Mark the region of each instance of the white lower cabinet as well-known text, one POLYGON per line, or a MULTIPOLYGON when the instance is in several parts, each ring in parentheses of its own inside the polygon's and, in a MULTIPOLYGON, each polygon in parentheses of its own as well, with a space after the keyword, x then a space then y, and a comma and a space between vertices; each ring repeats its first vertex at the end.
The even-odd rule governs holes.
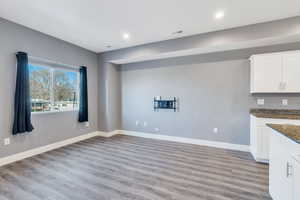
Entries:
POLYGON ((265 124, 271 123, 276 124, 289 124, 300 125, 300 120, 279 119, 265 118, 259 118, 252 115, 251 114, 250 121, 251 119, 250 126, 250 149, 252 154, 254 158, 257 162, 262 162, 267 163, 269 162, 270 136, 272 130, 265 124))
POLYGON ((268 127, 264 126, 258 126, 257 128, 256 126, 257 136, 257 154, 256 156, 258 161, 263 161, 267 162, 269 159, 269 140, 270 130, 268 127))
MULTIPOLYGON (((289 166, 291 161, 289 155, 288 157, 289 153, 285 148, 284 149, 280 143, 280 138, 272 136, 271 139, 270 144, 271 142, 270 156, 269 167, 270 165, 269 173, 270 193, 271 195, 274 200, 292 200, 292 190, 291 183, 292 185, 292 180, 290 176, 290 166, 289 166)), ((276 134, 278 133, 273 133, 276 134)))
POLYGON ((269 180, 269 189, 271 197, 275 200, 300 200, 299 192, 300 176, 300 166, 294 158, 293 155, 295 153, 300 155, 300 144, 297 143, 291 140, 277 132, 271 129, 270 143, 269 180))
POLYGON ((300 187, 299 189, 300 185, 300 156, 297 156, 297 158, 294 158, 293 161, 293 200, 300 200, 300 187))

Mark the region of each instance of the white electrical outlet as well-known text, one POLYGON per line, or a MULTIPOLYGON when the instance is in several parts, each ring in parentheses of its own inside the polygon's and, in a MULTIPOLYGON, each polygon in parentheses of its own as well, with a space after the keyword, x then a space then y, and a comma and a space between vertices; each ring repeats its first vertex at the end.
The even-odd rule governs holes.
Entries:
POLYGON ((156 131, 154 132, 159 132, 161 130, 158 128, 153 129, 156 131))
POLYGON ((85 122, 84 125, 85 127, 89 127, 90 125, 90 123, 89 122, 85 122))
POLYGON ((264 99, 257 99, 257 105, 264 105, 264 99))
POLYGON ((286 106, 287 104, 288 106, 288 99, 282 99, 282 105, 286 106))
POLYGON ((5 138, 4 141, 4 145, 9 145, 10 143, 10 138, 5 138))
POLYGON ((146 126, 147 128, 147 124, 148 125, 146 121, 145 120, 143 124, 145 128, 146 126))
POLYGON ((139 121, 136 121, 135 124, 137 126, 139 126, 139 121))
POLYGON ((218 128, 214 128, 213 131, 214 133, 218 133, 218 128))

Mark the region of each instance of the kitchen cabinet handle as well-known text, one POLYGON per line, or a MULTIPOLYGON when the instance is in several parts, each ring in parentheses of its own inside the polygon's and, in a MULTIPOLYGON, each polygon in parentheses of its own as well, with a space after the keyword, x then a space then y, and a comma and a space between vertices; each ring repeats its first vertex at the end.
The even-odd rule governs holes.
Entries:
POLYGON ((279 90, 282 90, 282 82, 280 82, 279 85, 279 90))
POLYGON ((279 85, 279 90, 285 90, 286 88, 286 82, 280 82, 279 85))
POLYGON ((291 175, 292 177, 292 165, 288 162, 287 161, 286 172, 286 176, 288 179, 291 175))
POLYGON ((283 82, 283 90, 287 89, 286 88, 287 83, 285 82, 283 82))
POLYGON ((285 82, 280 82, 279 85, 279 89, 281 90, 285 90, 286 88, 287 83, 285 82))

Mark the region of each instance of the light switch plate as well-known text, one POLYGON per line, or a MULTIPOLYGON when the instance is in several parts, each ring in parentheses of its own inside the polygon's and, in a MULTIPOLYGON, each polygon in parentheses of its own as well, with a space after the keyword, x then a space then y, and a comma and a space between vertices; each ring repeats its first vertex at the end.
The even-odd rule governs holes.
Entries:
POLYGON ((286 106, 287 104, 288 106, 288 99, 282 99, 282 105, 286 106))
POLYGON ((264 105, 264 99, 257 99, 257 105, 264 105))

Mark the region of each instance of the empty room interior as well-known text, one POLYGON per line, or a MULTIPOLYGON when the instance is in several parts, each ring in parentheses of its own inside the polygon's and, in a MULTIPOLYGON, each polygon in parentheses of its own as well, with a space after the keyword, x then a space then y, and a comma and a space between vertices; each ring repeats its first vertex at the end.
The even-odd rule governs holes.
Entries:
POLYGON ((0 200, 300 200, 300 0, 253 0, 249 1, 233 0, 76 0, 0 0, 0 200))

